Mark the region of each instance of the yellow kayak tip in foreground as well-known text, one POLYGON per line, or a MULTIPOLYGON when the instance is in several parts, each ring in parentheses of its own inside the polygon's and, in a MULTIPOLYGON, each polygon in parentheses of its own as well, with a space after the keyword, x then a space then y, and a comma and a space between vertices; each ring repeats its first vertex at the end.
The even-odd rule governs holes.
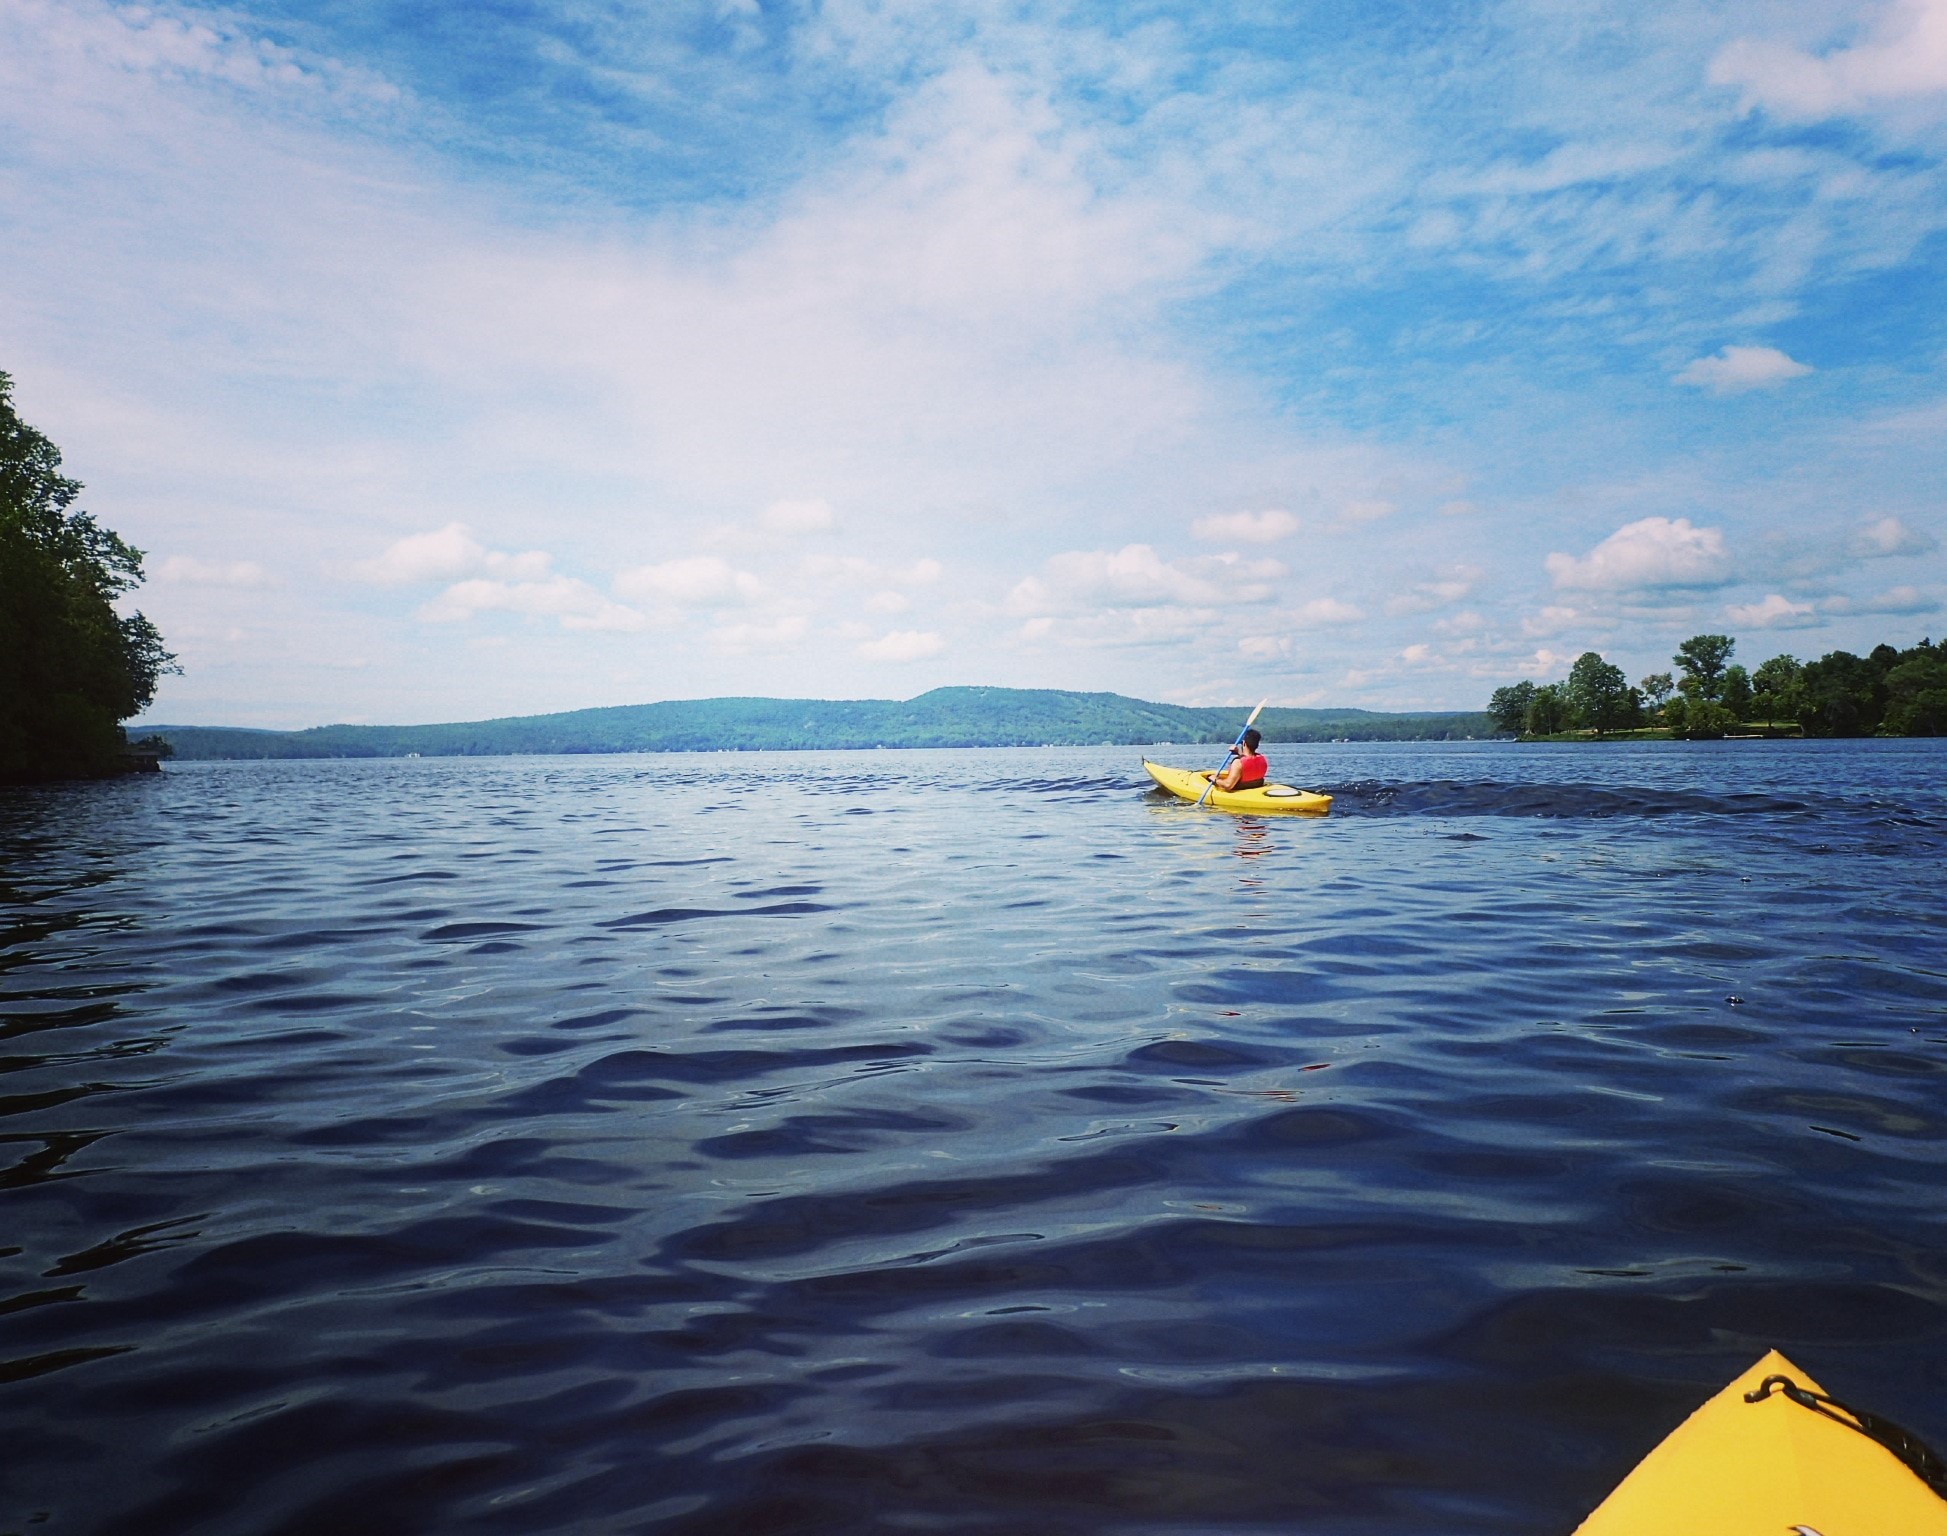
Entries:
POLYGON ((1892 1536, 1947 1536, 1947 1502, 1871 1431, 1897 1441, 1898 1428, 1873 1420, 1863 1429, 1855 1412, 1828 1400, 1822 1408, 1823 1388, 1774 1350, 1709 1400, 1657 1446, 1582 1524, 1575 1536, 1892 1536))
POLYGON ((1331 796, 1271 783, 1247 790, 1212 790, 1205 796, 1209 781, 1207 772, 1169 767, 1143 759, 1143 767, 1158 785, 1183 799, 1226 811, 1265 814, 1322 814, 1328 812, 1332 803, 1331 796))

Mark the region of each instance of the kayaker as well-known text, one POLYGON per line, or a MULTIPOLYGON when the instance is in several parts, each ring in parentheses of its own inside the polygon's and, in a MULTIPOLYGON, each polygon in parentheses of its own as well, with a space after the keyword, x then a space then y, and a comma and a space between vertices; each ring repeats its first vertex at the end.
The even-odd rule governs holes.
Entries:
POLYGON ((1241 746, 1232 746, 1231 753, 1232 760, 1213 781, 1217 789, 1226 791, 1257 788, 1264 783, 1268 774, 1268 760, 1258 751, 1261 741, 1261 733, 1253 727, 1242 732, 1241 746))

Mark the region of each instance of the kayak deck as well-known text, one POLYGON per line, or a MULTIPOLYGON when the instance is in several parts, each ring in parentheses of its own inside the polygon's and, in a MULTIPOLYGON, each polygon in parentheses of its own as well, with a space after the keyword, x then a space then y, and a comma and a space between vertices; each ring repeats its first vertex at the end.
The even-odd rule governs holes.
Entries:
POLYGON ((1947 1536, 1947 1504, 1889 1450, 1866 1434, 1803 1406, 1776 1391, 1754 1404, 1744 1398, 1772 1375, 1789 1377, 1799 1387, 1822 1395, 1823 1388, 1774 1350, 1707 1402, 1651 1451, 1579 1528, 1575 1536, 1782 1536, 1807 1529, 1831 1536, 1947 1536))
POLYGON ((1332 801, 1331 796, 1277 784, 1267 784, 1248 790, 1210 790, 1207 796, 1208 778, 1204 772, 1165 766, 1143 759, 1143 767, 1158 785, 1185 800, 1197 801, 1220 810, 1266 814, 1323 814, 1329 811, 1332 801))

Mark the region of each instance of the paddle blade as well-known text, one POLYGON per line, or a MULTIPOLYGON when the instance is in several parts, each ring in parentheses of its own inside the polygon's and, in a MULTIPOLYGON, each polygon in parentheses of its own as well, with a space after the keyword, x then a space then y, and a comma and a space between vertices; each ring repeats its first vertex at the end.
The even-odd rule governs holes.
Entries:
POLYGON ((1258 706, 1252 711, 1245 724, 1247 729, 1254 724, 1261 712, 1268 702, 1268 697, 1266 700, 1262 700, 1258 706))

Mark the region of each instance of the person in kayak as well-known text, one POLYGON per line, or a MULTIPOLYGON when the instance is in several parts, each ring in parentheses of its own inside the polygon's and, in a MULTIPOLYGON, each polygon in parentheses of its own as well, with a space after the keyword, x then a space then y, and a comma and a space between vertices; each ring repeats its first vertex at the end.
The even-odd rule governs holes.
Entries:
POLYGON ((1256 728, 1247 728, 1242 734, 1240 746, 1231 747, 1232 760, 1214 779, 1215 788, 1227 791, 1257 788, 1263 785, 1268 773, 1268 760, 1258 751, 1261 741, 1261 734, 1256 728))

